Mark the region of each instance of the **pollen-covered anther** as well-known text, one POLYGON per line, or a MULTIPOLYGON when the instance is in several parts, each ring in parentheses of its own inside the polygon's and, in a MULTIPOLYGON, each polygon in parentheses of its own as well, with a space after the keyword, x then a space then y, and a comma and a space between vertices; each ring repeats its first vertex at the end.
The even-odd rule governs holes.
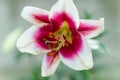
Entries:
POLYGON ((54 38, 54 36, 52 32, 49 32, 49 36, 50 38, 54 38))
POLYGON ((54 56, 56 52, 57 51, 52 51, 48 53, 48 56, 54 56))

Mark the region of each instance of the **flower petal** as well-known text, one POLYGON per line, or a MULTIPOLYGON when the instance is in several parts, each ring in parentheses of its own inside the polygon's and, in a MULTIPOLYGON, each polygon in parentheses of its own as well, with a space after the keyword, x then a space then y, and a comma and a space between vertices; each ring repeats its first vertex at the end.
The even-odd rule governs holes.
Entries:
POLYGON ((55 24, 55 26, 59 27, 59 25, 60 27, 62 23, 66 20, 70 26, 71 25, 73 27, 78 27, 79 25, 79 15, 76 7, 73 2, 73 0, 60 0, 54 5, 53 6, 51 9, 50 14, 50 18, 51 22, 55 24))
POLYGON ((93 67, 93 60, 91 51, 88 44, 87 43, 87 42, 82 36, 83 42, 82 48, 83 47, 81 51, 80 53, 79 51, 79 56, 81 60, 81 61, 84 65, 86 68, 84 69, 89 69, 93 67))
POLYGON ((47 11, 39 8, 28 6, 24 8, 21 14, 22 17, 30 22, 34 24, 38 24, 43 22, 48 23, 49 23, 48 14, 50 13, 47 11))
POLYGON ((82 34, 83 36, 84 34, 85 38, 92 38, 98 35, 102 32, 103 32, 104 28, 104 18, 100 18, 100 20, 80 20, 80 25, 78 29, 78 32, 79 30, 82 34))
POLYGON ((36 31, 34 37, 35 41, 39 48, 40 47, 41 47, 45 49, 51 49, 56 46, 57 46, 57 42, 56 44, 49 43, 47 43, 45 42, 53 41, 53 42, 57 40, 55 39, 53 34, 54 32, 53 26, 50 24, 45 24, 45 25, 37 30, 36 31))
POLYGON ((27 52, 33 54, 38 54, 43 52, 47 52, 46 53, 50 51, 46 49, 44 49, 42 48, 37 46, 35 41, 34 36, 35 32, 42 26, 44 25, 42 23, 41 26, 40 24, 38 28, 38 26, 33 26, 24 32, 17 41, 17 44, 16 45, 18 49, 22 52, 27 52))
POLYGON ((55 72, 60 62, 59 56, 58 53, 54 53, 56 54, 52 56, 49 55, 49 53, 44 57, 42 65, 42 76, 46 77, 47 76, 53 75, 55 72))
POLYGON ((92 39, 88 39, 87 41, 88 45, 91 49, 96 50, 100 48, 100 42, 96 40, 92 39))
POLYGON ((91 68, 93 65, 91 52, 89 48, 88 47, 87 42, 86 44, 85 40, 82 35, 77 32, 74 32, 72 36, 73 40, 73 43, 71 45, 64 47, 60 49, 60 55, 61 61, 69 67, 75 70, 82 70, 91 68))

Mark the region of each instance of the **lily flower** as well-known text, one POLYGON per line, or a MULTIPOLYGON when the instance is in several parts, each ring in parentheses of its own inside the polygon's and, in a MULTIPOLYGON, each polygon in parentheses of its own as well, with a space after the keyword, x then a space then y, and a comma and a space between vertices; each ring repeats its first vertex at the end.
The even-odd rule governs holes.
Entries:
POLYGON ((43 53, 45 53, 45 56, 43 60, 42 67, 42 76, 49 76, 55 73, 56 70, 61 60, 61 62, 62 62, 70 68, 76 70, 80 71, 81 70, 87 70, 93 67, 93 63, 92 54, 90 48, 89 48, 86 40, 94 37, 98 35, 103 31, 104 27, 104 20, 105 19, 101 18, 98 20, 87 20, 81 19, 80 20, 78 11, 73 1, 74 0, 58 0, 58 2, 54 5, 53 6, 50 11, 47 11, 39 8, 28 6, 23 9, 21 16, 25 19, 34 24, 33 26, 24 32, 18 40, 17 43, 17 47, 21 52, 25 52, 37 55, 43 53))

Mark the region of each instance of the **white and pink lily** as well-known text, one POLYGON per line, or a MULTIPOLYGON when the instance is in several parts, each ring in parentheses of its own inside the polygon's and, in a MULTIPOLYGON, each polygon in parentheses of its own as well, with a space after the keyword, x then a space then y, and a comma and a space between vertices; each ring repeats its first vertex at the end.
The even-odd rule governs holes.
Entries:
POLYGON ((21 16, 30 22, 34 24, 34 26, 33 26, 24 32, 18 40, 17 43, 17 47, 21 52, 25 52, 38 55, 36 54, 46 53, 42 64, 42 76, 49 76, 55 73, 56 70, 61 60, 65 65, 75 70, 85 70, 89 69, 93 67, 93 63, 92 56, 90 48, 89 48, 86 40, 94 37, 100 34, 104 29, 104 20, 105 19, 101 18, 98 20, 88 20, 80 19, 79 16, 78 11, 72 0, 58 0, 58 2, 51 8, 50 12, 45 10, 34 7, 28 6, 23 9, 21 16))

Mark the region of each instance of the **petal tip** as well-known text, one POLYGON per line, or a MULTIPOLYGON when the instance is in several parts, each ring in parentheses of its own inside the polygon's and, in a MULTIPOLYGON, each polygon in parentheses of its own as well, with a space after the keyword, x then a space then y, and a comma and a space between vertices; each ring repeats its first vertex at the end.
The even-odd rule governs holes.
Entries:
POLYGON ((42 77, 47 77, 49 75, 47 75, 43 72, 41 72, 42 77))
POLYGON ((46 74, 42 72, 41 73, 42 77, 46 77, 54 75, 52 74, 46 74))
POLYGON ((31 6, 28 6, 24 7, 21 13, 21 15, 24 19, 26 13, 28 12, 30 8, 34 8, 31 6))
POLYGON ((74 70, 79 71, 85 70, 89 70, 89 69, 93 68, 93 64, 90 65, 82 67, 84 68, 78 67, 74 67, 74 70))
POLYGON ((104 30, 104 18, 100 18, 100 24, 102 28, 101 29, 100 33, 102 33, 104 30))
POLYGON ((81 70, 88 70, 93 68, 93 63, 92 63, 88 65, 86 65, 85 64, 83 69, 78 69, 81 70))
MULTIPOLYGON (((20 43, 20 37, 16 42, 16 47, 19 49, 21 47, 22 47, 20 43)), ((21 50, 19 50, 19 51, 20 51, 21 50)))
POLYGON ((88 70, 92 68, 93 68, 93 62, 88 65, 84 65, 84 68, 82 69, 80 68, 79 70, 88 70))
POLYGON ((54 75, 54 73, 51 73, 42 71, 41 73, 42 77, 46 77, 54 75))
POLYGON ((25 19, 31 23, 36 24, 34 25, 45 22, 46 24, 46 22, 49 23, 49 21, 48 16, 49 12, 40 8, 29 6, 25 6, 27 7, 24 7, 21 13, 21 16, 25 19))
POLYGON ((93 62, 88 66, 88 70, 89 69, 93 68, 94 65, 93 62))

